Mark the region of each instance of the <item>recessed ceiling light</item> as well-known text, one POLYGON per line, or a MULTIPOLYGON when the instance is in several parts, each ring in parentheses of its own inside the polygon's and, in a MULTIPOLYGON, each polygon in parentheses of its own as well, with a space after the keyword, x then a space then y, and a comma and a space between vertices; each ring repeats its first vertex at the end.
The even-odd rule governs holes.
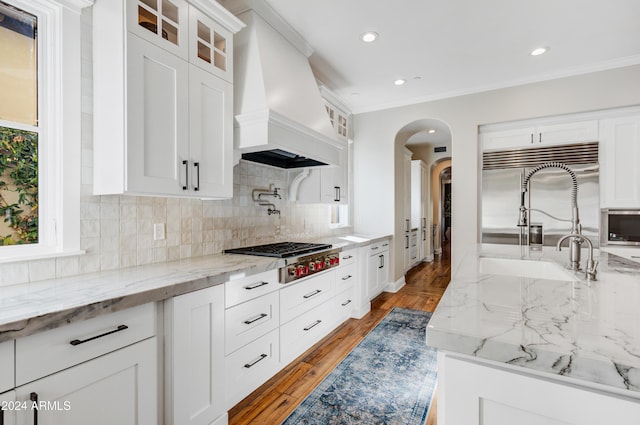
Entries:
POLYGON ((541 55, 547 52, 550 48, 548 47, 540 47, 531 51, 530 55, 532 56, 536 56, 541 55))
POLYGON ((394 84, 397 86, 401 86, 405 84, 406 82, 406 80, 404 79, 398 79, 394 81, 394 84))
POLYGON ((363 42, 370 43, 374 41, 378 38, 378 33, 371 31, 370 31, 362 34, 361 35, 361 39, 363 42))
POLYGON ((436 131, 435 129, 431 129, 427 131, 429 132, 427 133, 432 134, 436 132, 436 131))

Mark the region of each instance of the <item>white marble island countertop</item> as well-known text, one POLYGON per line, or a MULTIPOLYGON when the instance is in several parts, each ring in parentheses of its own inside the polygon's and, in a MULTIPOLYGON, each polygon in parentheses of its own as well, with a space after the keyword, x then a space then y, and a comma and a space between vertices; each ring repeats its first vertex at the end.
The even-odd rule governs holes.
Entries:
POLYGON ((235 277, 240 277, 278 268, 284 265, 284 260, 275 258, 230 254, 219 254, 171 262, 155 264, 16 285, 0 287, 0 342, 32 334, 41 331, 58 327, 62 325, 150 302, 160 301, 175 296, 223 283, 235 277))
MULTIPOLYGON (((426 341, 429 345, 442 350, 609 386, 623 390, 640 391, 640 264, 603 252, 598 254, 599 265, 598 281, 587 282, 582 272, 561 271, 565 276, 559 277, 544 270, 568 263, 568 248, 558 253, 552 246, 540 252, 531 252, 518 246, 484 244, 472 247, 452 275, 452 280, 428 325, 426 341), (533 266, 529 272, 523 267, 516 271, 505 270, 508 274, 487 266, 486 258, 497 259, 529 260, 535 263, 515 263, 533 266), (545 274, 546 278, 520 277, 512 274, 545 274)), ((587 260, 587 250, 582 249, 582 267, 587 260)))

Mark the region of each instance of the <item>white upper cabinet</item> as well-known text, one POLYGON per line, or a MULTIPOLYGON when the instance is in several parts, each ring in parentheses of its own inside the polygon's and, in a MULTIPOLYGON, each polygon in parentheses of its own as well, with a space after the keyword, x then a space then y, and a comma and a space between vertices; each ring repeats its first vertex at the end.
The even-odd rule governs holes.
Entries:
POLYGON ((188 56, 189 47, 188 24, 189 6, 185 0, 127 0, 127 27, 128 31, 186 60, 188 56))
POLYGON ((500 150, 504 149, 536 147, 596 141, 598 140, 598 120, 592 119, 573 122, 554 123, 536 122, 524 122, 520 125, 513 123, 509 124, 509 128, 502 129, 503 125, 486 126, 481 133, 482 150, 500 150))
POLYGON ((97 2, 94 7, 94 194, 119 194, 181 196, 205 198, 228 198, 232 196, 233 137, 232 34, 243 25, 215 2, 197 2, 208 14, 182 0, 119 0, 97 2))
POLYGON ((195 194, 201 197, 233 197, 233 140, 232 115, 233 89, 231 83, 216 77, 190 64, 189 84, 190 144, 190 154, 189 167, 192 174, 189 178, 190 190, 195 194))
POLYGON ((601 191, 601 208, 640 208, 640 115, 602 119, 600 123, 601 133, 600 151, 601 177, 600 185, 601 191))
MULTIPOLYGON (((128 89, 127 106, 129 123, 126 130, 126 168, 122 191, 140 194, 150 193, 158 194, 177 195, 182 194, 187 168, 181 163, 189 159, 189 146, 185 137, 189 132, 188 63, 172 54, 131 34, 128 39, 128 89)), ((102 153, 96 159, 95 169, 101 170, 119 162, 117 157, 110 159, 108 164, 100 164, 99 158, 106 158, 102 153)), ((102 182, 101 175, 96 175, 95 187, 98 191, 102 182)), ((96 134, 96 142, 100 143, 103 139, 96 134)), ((103 146, 96 146, 96 150, 102 150, 103 146)))
POLYGON ((232 33, 226 29, 216 21, 194 7, 190 8, 189 25, 189 61, 198 66, 204 70, 224 79, 229 82, 233 82, 233 64, 232 33))

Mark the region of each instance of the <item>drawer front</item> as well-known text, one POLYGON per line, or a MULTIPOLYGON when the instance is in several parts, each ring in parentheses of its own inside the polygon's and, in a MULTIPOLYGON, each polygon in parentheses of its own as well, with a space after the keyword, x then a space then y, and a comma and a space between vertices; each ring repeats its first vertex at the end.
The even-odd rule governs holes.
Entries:
POLYGON ((369 252, 370 256, 371 255, 379 254, 381 252, 388 251, 390 243, 388 239, 384 241, 378 242, 374 244, 370 245, 369 252))
POLYGON ((333 300, 329 300, 286 324, 281 326, 281 363, 288 364, 333 330, 335 326, 335 319, 333 316, 333 300))
POLYGON ((357 264, 352 264, 347 266, 341 267, 336 271, 336 292, 342 291, 349 287, 352 287, 357 280, 357 264))
POLYGON ((225 311, 225 352, 228 354, 271 331, 279 326, 279 294, 274 292, 233 307, 225 311))
POLYGON ((225 307, 228 308, 238 304, 258 297, 277 290, 281 287, 278 281, 278 270, 269 270, 269 271, 237 279, 231 280, 225 283, 225 307))
POLYGON ((354 287, 349 287, 334 297, 334 312, 337 322, 335 323, 339 324, 351 317, 354 305, 355 305, 353 296, 354 296, 354 287))
POLYGON ((280 304, 281 308, 280 313, 281 323, 285 323, 333 297, 333 290, 335 275, 335 270, 331 270, 311 277, 297 283, 288 285, 280 291, 280 304))
POLYGON ((0 393, 14 388, 14 341, 13 340, 0 343, 0 393))
POLYGON ((156 335, 156 306, 154 302, 61 327, 22 338, 16 339, 16 385, 19 386, 45 376, 150 337, 156 335))
POLYGON ((357 250, 353 249, 354 250, 344 251, 340 253, 340 266, 344 266, 356 263, 357 261, 357 250))
POLYGON ((225 358, 226 387, 226 409, 228 410, 280 370, 281 366, 280 359, 279 330, 276 329, 243 347, 225 358))

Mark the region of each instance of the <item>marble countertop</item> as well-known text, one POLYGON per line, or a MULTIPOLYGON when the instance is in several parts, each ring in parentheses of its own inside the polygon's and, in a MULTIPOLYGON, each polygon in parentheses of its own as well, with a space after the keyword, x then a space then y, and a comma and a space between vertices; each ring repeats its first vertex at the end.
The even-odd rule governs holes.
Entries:
MULTIPOLYGON (((522 277, 480 272, 482 257, 537 261, 535 270, 542 271, 550 263, 564 266, 568 261, 568 248, 558 253, 552 246, 536 252, 518 246, 481 244, 470 248, 460 265, 452 274, 452 280, 431 319, 427 331, 427 344, 441 350, 462 354, 548 373, 633 391, 640 391, 640 264, 606 252, 598 252, 599 268, 598 281, 587 282, 583 274, 565 270, 570 279, 562 280, 522 277)), ((582 266, 586 262, 587 251, 582 249, 582 266)))
MULTIPOLYGON (((16 285, 0 286, 0 342, 55 328, 72 322, 86 319, 146 303, 159 301, 175 296, 223 283, 231 279, 284 267, 284 259, 233 254, 217 254, 171 262, 154 264, 16 285)), ((321 241, 344 250, 367 245, 392 236, 358 236, 353 241, 337 237, 326 238, 321 241)))

